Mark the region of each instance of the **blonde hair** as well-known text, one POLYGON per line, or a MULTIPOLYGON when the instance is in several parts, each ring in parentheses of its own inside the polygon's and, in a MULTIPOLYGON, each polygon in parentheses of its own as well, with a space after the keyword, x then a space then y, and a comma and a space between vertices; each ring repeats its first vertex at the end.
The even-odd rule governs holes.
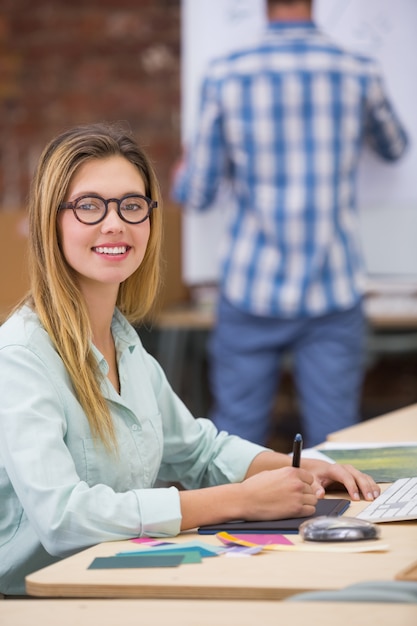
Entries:
POLYGON ((127 130, 120 125, 110 124, 94 124, 68 130, 51 141, 42 154, 32 182, 29 206, 29 258, 30 286, 29 301, 54 344, 67 369, 76 394, 89 422, 93 435, 101 439, 108 449, 115 446, 114 427, 108 405, 100 390, 101 375, 91 349, 91 327, 86 305, 80 291, 73 271, 66 261, 60 248, 57 224, 58 207, 63 202, 72 177, 79 167, 88 160, 117 155, 123 156, 137 168, 144 182, 146 195, 159 203, 157 208, 152 211, 150 217, 150 235, 144 259, 136 271, 121 284, 116 305, 130 322, 139 322, 149 314, 156 299, 160 282, 160 253, 162 233, 161 201, 157 179, 149 159, 127 130))

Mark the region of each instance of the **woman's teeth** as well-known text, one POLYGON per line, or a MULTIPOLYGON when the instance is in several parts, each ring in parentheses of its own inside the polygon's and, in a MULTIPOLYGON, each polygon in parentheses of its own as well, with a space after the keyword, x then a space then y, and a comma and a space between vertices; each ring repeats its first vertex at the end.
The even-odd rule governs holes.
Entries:
POLYGON ((100 254, 111 254, 116 255, 123 254, 127 251, 127 247, 125 246, 113 247, 108 247, 103 246, 99 247, 96 247, 94 250, 100 254))

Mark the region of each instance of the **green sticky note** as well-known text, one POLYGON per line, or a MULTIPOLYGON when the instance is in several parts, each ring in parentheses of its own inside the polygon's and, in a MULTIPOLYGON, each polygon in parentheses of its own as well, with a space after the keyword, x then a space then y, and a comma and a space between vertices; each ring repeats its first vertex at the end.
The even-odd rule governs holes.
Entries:
POLYGON ((183 563, 184 555, 180 554, 159 554, 155 555, 151 554, 145 554, 147 555, 99 557, 95 558, 88 568, 89 569, 95 569, 142 568, 165 567, 175 567, 183 563))
POLYGON ((197 551, 178 551, 178 554, 176 551, 175 554, 182 555, 183 557, 182 564, 191 563, 201 563, 202 559, 201 554, 197 551))

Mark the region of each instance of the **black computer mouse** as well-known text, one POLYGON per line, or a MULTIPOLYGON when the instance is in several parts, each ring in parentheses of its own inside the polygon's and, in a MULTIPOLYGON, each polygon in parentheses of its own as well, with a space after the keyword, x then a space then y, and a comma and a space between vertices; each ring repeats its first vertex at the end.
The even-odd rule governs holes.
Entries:
POLYGON ((376 539, 380 536, 380 528, 370 522, 356 518, 344 516, 319 516, 306 521, 301 524, 299 530, 300 536, 307 541, 332 541, 336 542, 341 541, 352 541, 376 539))

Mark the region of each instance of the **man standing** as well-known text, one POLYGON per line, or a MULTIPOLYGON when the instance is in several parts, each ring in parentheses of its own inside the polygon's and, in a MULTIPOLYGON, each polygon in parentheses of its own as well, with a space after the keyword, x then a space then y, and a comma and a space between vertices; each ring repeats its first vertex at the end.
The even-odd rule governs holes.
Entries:
POLYGON ((312 0, 268 0, 268 26, 259 43, 213 62, 203 84, 198 128, 194 143, 177 173, 173 191, 174 199, 192 209, 203 210, 213 202, 222 179, 229 179, 234 196, 230 214, 223 253, 216 324, 210 341, 211 388, 214 400, 212 419, 219 428, 263 444, 267 443, 271 418, 284 353, 291 351, 294 377, 299 397, 305 444, 310 446, 324 440, 329 432, 350 426, 359 420, 359 404, 364 372, 363 358, 365 325, 362 303, 364 269, 360 246, 356 202, 356 180, 360 150, 365 141, 385 160, 396 160, 404 153, 408 139, 387 97, 377 63, 366 57, 346 51, 321 32, 312 21, 312 0))

